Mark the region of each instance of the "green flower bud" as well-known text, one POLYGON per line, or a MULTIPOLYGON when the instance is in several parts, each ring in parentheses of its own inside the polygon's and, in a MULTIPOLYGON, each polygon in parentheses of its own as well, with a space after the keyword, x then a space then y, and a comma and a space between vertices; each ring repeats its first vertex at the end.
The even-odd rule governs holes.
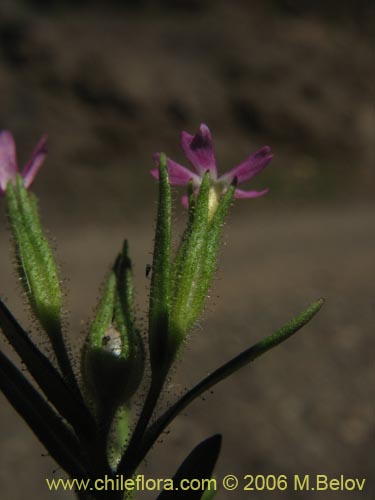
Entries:
POLYGON ((49 244, 43 232, 38 214, 36 198, 25 189, 23 178, 17 175, 16 184, 9 182, 6 189, 6 196, 9 219, 14 238, 18 268, 22 283, 33 311, 35 315, 50 337, 60 335, 61 329, 61 319, 62 297, 56 264, 49 244))
POLYGON ((144 366, 144 357, 142 341, 139 333, 134 324, 133 299, 133 291, 131 275, 131 264, 128 254, 127 242, 125 244, 122 252, 118 257, 111 273, 107 280, 97 314, 91 326, 83 352, 82 367, 83 376, 87 389, 93 400, 100 416, 107 415, 112 416, 120 404, 126 403, 136 391, 142 378, 144 366))
POLYGON ((189 215, 186 228, 172 266, 170 264, 171 198, 167 167, 165 155, 160 155, 158 172, 159 186, 159 197, 150 298, 149 327, 151 362, 154 373, 161 373, 169 368, 176 356, 186 336, 200 316, 216 267, 216 260, 221 230, 233 197, 235 187, 231 185, 221 197, 214 192, 209 171, 204 175, 197 197, 195 197, 192 182, 188 186, 189 215))
POLYGON ((221 232, 231 202, 233 198, 234 186, 230 186, 220 199, 215 200, 215 210, 212 212, 212 187, 210 183, 210 177, 208 173, 204 176, 196 201, 190 196, 188 224, 172 266, 171 295, 170 335, 175 343, 177 351, 187 334, 198 319, 202 311, 205 299, 210 288, 216 267, 217 255, 221 232))
POLYGON ((170 321, 171 335, 176 345, 176 350, 185 337, 187 332, 197 318, 197 312, 194 306, 194 297, 197 291, 200 286, 199 279, 201 264, 204 257, 203 253, 205 248, 209 217, 210 179, 209 173, 205 173, 193 210, 193 215, 190 215, 186 230, 174 261, 172 269, 171 288, 171 317, 170 321))

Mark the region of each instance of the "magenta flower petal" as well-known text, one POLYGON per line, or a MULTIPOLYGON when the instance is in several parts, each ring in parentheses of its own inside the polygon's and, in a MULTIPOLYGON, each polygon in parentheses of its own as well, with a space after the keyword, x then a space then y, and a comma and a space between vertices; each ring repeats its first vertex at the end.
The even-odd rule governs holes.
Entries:
POLYGON ((188 209, 189 207, 189 200, 187 195, 183 195, 181 199, 181 202, 184 207, 184 208, 188 209))
MULTIPOLYGON (((190 170, 174 161, 167 158, 167 166, 170 184, 180 186, 188 184, 192 180, 194 184, 199 185, 200 181, 198 175, 194 173, 190 170)), ((159 165, 160 153, 153 154, 153 159, 156 167, 160 166, 159 165)), ((158 179, 159 175, 158 168, 154 168, 156 169, 151 170, 151 174, 154 178, 158 179)))
MULTIPOLYGON (((181 134, 181 146, 186 157, 197 173, 192 173, 189 169, 167 158, 167 163, 171 185, 185 185, 192 180, 194 185, 194 190, 195 196, 207 171, 209 171, 210 181, 211 209, 215 210, 216 203, 234 180, 239 184, 243 183, 251 179, 263 170, 272 159, 271 151, 269 146, 265 146, 249 157, 241 163, 218 178, 216 162, 212 137, 209 129, 205 124, 201 124, 198 131, 194 136, 184 131, 181 134)), ((268 193, 268 188, 261 191, 247 191, 235 189, 234 197, 243 199, 260 197, 268 193)), ((188 197, 183 195, 182 200, 183 207, 188 207, 188 197)), ((160 154, 155 154, 153 159, 157 167, 159 163, 160 154)), ((158 168, 151 170, 152 176, 158 179, 158 168)))
POLYGON ((181 146, 186 157, 193 166, 198 174, 202 176, 208 169, 215 180, 217 177, 217 169, 215 156, 213 142, 210 130, 205 124, 201 124, 197 133, 193 136, 184 131, 181 134, 181 146))
POLYGON ((0 194, 4 194, 7 185, 9 181, 15 178, 18 169, 17 165, 15 144, 13 136, 9 131, 4 130, 0 132, 0 194))
POLYGON ((234 198, 239 199, 257 198, 262 196, 266 194, 269 190, 265 189, 261 191, 246 191, 238 189, 235 189, 234 196, 234 198))
POLYGON ((237 166, 232 169, 222 176, 221 176, 219 180, 224 182, 229 183, 236 177, 239 184, 243 183, 249 180, 255 176, 263 170, 268 164, 272 158, 271 151, 269 146, 265 146, 254 154, 250 156, 245 160, 237 166))
POLYGON ((24 180, 24 186, 28 189, 34 180, 36 176, 46 157, 48 151, 46 141, 47 143, 47 135, 43 135, 34 150, 30 159, 26 164, 22 171, 22 176, 24 180))

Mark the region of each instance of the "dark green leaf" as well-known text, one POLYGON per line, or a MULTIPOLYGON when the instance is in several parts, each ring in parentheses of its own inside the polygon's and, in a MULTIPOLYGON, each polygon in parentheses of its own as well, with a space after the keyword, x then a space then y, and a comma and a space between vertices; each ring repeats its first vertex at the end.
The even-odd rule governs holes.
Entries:
POLYGON ((17 322, 2 301, 0 299, 0 328, 12 346, 25 364, 28 370, 48 399, 68 422, 71 424, 79 435, 90 437, 94 434, 95 424, 93 418, 81 399, 68 386, 64 380, 45 355, 39 351, 30 339, 28 335, 17 322))
MULTIPOLYGON (((188 480, 197 479, 201 481, 204 479, 208 480, 211 479, 221 448, 221 435, 217 434, 203 441, 198 445, 192 451, 181 465, 174 476, 172 481, 177 488, 181 480, 188 480)), ((180 489, 177 491, 164 491, 159 495, 158 500, 200 500, 204 492, 188 490, 186 491, 180 489)))
POLYGON ((0 350, 0 389, 15 409, 23 418, 59 465, 73 477, 81 478, 86 475, 81 452, 80 446, 76 438, 54 411, 14 365, 10 361, 0 350))

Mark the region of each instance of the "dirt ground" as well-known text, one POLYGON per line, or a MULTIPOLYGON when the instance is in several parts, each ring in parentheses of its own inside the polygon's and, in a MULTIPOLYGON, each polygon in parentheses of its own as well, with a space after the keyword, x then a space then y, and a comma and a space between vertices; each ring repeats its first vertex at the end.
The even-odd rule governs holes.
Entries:
MULTIPOLYGON (((46 6, 44 2, 3 2, 0 8, 0 128, 10 128, 16 136, 21 160, 25 160, 39 134, 47 130, 51 141, 48 160, 35 184, 43 219, 54 242, 63 277, 70 317, 69 339, 76 353, 84 338, 83 331, 97 300, 104 276, 125 237, 129 239, 135 268, 139 318, 143 316, 147 301, 146 265, 151 261, 156 194, 156 186, 148 173, 151 153, 162 149, 182 163, 178 144, 179 130, 194 131, 202 120, 213 130, 219 166, 224 170, 265 144, 270 144, 276 156, 271 165, 251 186, 272 188, 268 196, 258 200, 239 200, 233 208, 226 229, 217 277, 202 320, 193 333, 162 403, 163 407, 208 372, 284 323, 314 300, 324 296, 327 302, 317 317, 295 337, 229 379, 175 421, 168 436, 152 452, 143 471, 149 477, 170 477, 191 448, 206 436, 220 432, 224 439, 216 474, 219 479, 228 474, 323 474, 367 479, 364 492, 323 492, 319 498, 373 499, 370 483, 375 471, 371 453, 374 448, 373 327, 375 252, 373 187, 374 183, 371 32, 371 17, 364 1, 334 11, 302 2, 304 9, 289 1, 237 2, 184 2, 172 8, 167 2, 134 2, 134 6, 100 8, 97 3, 79 2, 79 6, 46 6)), ((2 395, 0 401, 0 493, 5 500, 74 498, 67 492, 48 493, 44 479, 54 475, 55 465, 2 395)), ((17 286, 4 215, 0 218, 0 295, 27 326, 30 322, 17 286)), ((300 500, 316 496, 290 491, 254 493, 251 498, 300 500)), ((184 215, 175 192, 175 233, 181 233, 184 215)), ((218 500, 248 498, 244 492, 218 493, 218 500)))

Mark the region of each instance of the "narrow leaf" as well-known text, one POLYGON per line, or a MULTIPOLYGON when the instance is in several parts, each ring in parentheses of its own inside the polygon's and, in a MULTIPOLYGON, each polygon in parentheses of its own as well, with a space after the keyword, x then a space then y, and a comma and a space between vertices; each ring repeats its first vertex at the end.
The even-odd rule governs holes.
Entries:
POLYGON ((80 446, 76 438, 47 403, 21 373, 0 350, 0 389, 14 408, 23 418, 57 463, 73 477, 84 477, 86 474, 82 461, 82 456, 80 446))
MULTIPOLYGON (((192 479, 205 480, 211 479, 220 451, 222 438, 221 435, 217 434, 203 441, 196 446, 180 466, 173 478, 173 483, 176 488, 182 480, 192 481, 192 479)), ((190 490, 183 491, 181 488, 177 491, 169 491, 165 490, 159 495, 158 500, 201 500, 203 493, 201 490, 194 491, 190 490)))
POLYGON ((298 331, 314 317, 324 304, 324 299, 320 299, 313 303, 305 310, 282 327, 273 334, 267 337, 243 352, 213 372, 190 390, 183 396, 171 407, 150 427, 145 436, 143 448, 139 450, 138 460, 141 462, 145 455, 164 430, 174 419, 183 410, 193 401, 218 383, 278 345, 286 340, 298 331))
POLYGON ((28 335, 17 322, 2 301, 0 299, 0 328, 7 339, 25 364, 30 373, 48 399, 68 422, 72 425, 78 434, 89 437, 93 435, 95 427, 93 418, 88 410, 79 396, 74 393, 68 386, 64 380, 45 355, 38 350, 31 340, 28 335))

